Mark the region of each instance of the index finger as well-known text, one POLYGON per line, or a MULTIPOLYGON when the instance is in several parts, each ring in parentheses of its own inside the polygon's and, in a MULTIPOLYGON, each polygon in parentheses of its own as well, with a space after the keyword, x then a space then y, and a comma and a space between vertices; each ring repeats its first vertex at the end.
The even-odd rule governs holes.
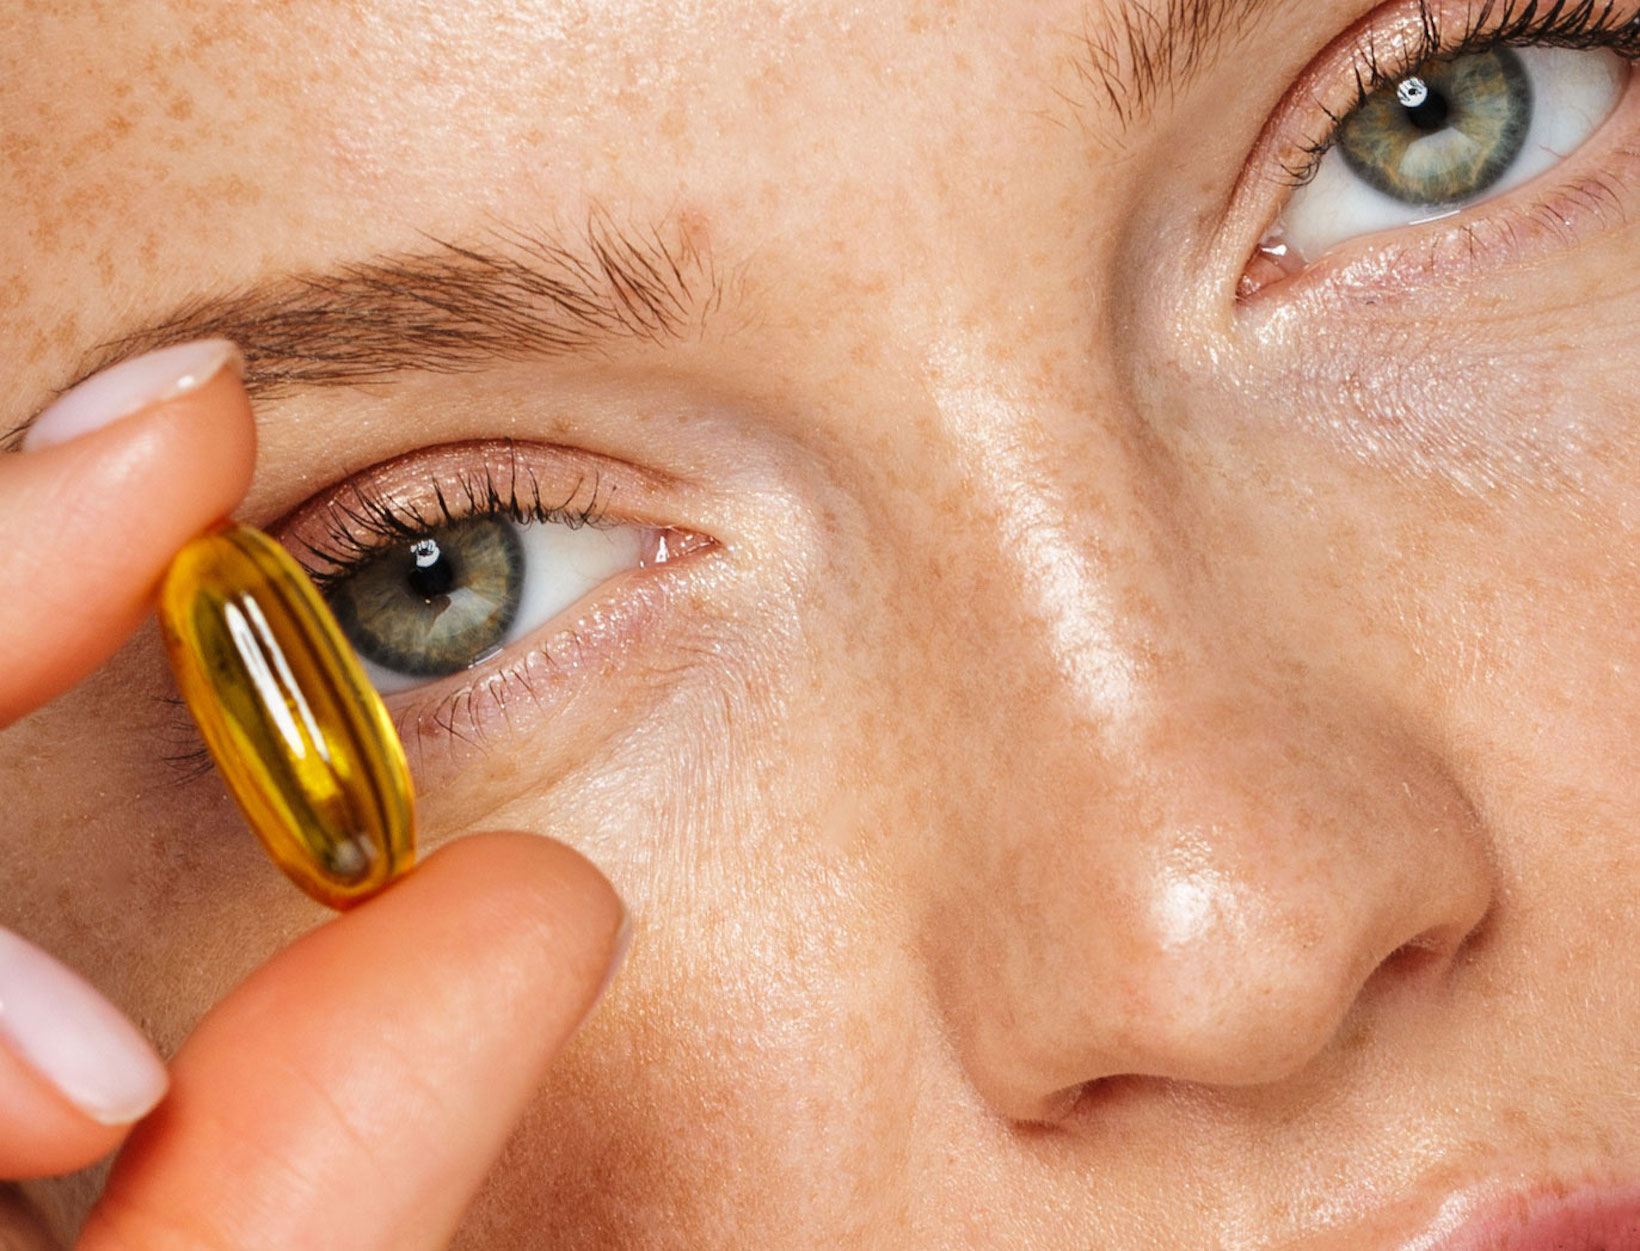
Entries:
POLYGON ((254 456, 254 431, 232 344, 210 341, 173 348, 122 363, 79 386, 52 408, 81 422, 68 428, 76 437, 35 450, 0 455, 0 580, 8 589, 0 605, 0 727, 61 692, 111 655, 143 618, 164 567, 186 541, 235 508, 248 485, 254 456))

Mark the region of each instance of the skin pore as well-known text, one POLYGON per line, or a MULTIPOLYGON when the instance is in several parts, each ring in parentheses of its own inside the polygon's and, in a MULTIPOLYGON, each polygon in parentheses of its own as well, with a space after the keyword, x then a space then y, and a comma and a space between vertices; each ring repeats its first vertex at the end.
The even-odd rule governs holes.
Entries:
MULTIPOLYGON (((601 491, 603 521, 696 537, 679 560, 618 575, 544 628, 535 661, 392 696, 418 777, 424 846, 487 828, 551 834, 596 862, 631 909, 634 945, 618 980, 553 1071, 468 1219, 459 1247, 1390 1247, 1497 1195, 1635 1181, 1640 1010, 1635 669, 1640 446, 1632 436, 1636 108, 1630 99, 1564 166, 1490 204, 1339 248, 1279 282, 1242 283, 1291 189, 1282 165, 1350 77, 1337 40, 1361 21, 1415 22, 1417 5, 1271 0, 1204 11, 1206 41, 1160 41, 1193 7, 1100 2, 727 5, 303 1, 275 6, 83 0, 0 17, 0 239, 12 261, 0 321, 9 429, 108 358, 176 339, 227 332, 244 346, 259 426, 256 477, 239 518, 270 529, 376 464, 479 466, 486 441, 511 440, 547 494, 601 491)), ((228 988, 325 915, 269 868, 214 776, 168 758, 193 750, 151 627, 85 684, 0 734, 0 921, 82 970, 169 1052, 228 988)), ((23 1188, 65 1238, 102 1184, 96 1170, 23 1188)))

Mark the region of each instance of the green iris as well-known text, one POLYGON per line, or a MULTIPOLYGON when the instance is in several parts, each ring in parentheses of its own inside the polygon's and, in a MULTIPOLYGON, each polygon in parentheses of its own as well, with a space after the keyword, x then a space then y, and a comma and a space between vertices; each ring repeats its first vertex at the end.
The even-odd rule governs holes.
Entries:
POLYGON ((1346 119, 1338 131, 1338 146, 1353 172, 1371 186, 1403 202, 1421 207, 1459 203, 1488 189, 1504 175, 1519 156, 1531 124, 1533 105, 1532 86, 1519 56, 1507 46, 1484 51, 1428 61, 1399 83, 1376 90, 1346 119))
POLYGON ((518 534, 507 517, 480 516, 457 520, 391 546, 328 589, 327 598, 343 630, 361 656, 398 673, 432 677, 461 671, 501 644, 516 615, 523 585, 524 557, 518 534))

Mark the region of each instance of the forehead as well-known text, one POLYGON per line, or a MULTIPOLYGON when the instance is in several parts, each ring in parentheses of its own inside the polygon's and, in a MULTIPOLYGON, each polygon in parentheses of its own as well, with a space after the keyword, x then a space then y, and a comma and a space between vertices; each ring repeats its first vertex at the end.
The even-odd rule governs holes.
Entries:
MULTIPOLYGON (((895 316, 923 317, 941 295, 905 281, 909 272, 949 278, 955 237, 982 240, 962 271, 972 286, 1000 289, 1016 283, 1023 255, 1042 266, 1087 235, 1119 230, 1140 196, 1161 198, 1132 150, 1199 157, 1217 142, 1165 143, 1144 128, 1281 0, 1225 0, 1149 6, 1114 0, 997 4, 974 0, 861 6, 828 0, 715 4, 306 0, 264 7, 141 0, 16 8, 0 53, 0 243, 19 264, 0 285, 0 355, 17 387, 4 429, 97 359, 94 351, 143 321, 274 278, 510 232, 576 234, 594 214, 636 233, 682 231, 740 276, 765 274, 777 308, 756 315, 806 319, 829 302, 851 315, 862 291, 895 316)), ((1297 0, 1282 16, 1293 59, 1340 18, 1297 0)), ((1232 171, 1251 135, 1236 132, 1213 159, 1232 171)))
POLYGON ((853 168, 877 151, 881 177, 904 162, 903 147, 863 144, 864 137, 926 126, 919 100, 948 109, 959 79, 985 75, 987 5, 968 11, 814 5, 318 2, 253 6, 122 1, 14 8, 0 44, 0 240, 15 259, 2 306, 40 332, 34 342, 7 337, 5 356, 14 368, 102 334, 97 314, 60 294, 96 290, 104 307, 185 299, 198 282, 234 282, 268 269, 405 246, 426 232, 458 236, 487 221, 509 225, 584 218, 593 201, 647 218, 696 205, 720 217, 748 211, 767 221, 791 188, 846 153, 853 168))
POLYGON ((191 192, 243 210, 293 180, 303 188, 305 216, 316 222, 365 200, 415 194, 422 205, 473 212, 516 192, 567 202, 578 192, 659 186, 689 178, 724 186, 771 167, 798 172, 793 155, 817 159, 893 117, 899 129, 916 126, 1000 84, 994 64, 1014 62, 1032 41, 1063 42, 1079 29, 1075 6, 1032 6, 1028 23, 981 4, 932 14, 918 7, 827 5, 408 4, 379 2, 245 6, 134 4, 74 7, 15 18, 5 71, 5 163, 35 191, 72 185, 79 193, 57 207, 91 213, 132 206, 105 196, 117 176, 142 170, 154 196, 191 192))

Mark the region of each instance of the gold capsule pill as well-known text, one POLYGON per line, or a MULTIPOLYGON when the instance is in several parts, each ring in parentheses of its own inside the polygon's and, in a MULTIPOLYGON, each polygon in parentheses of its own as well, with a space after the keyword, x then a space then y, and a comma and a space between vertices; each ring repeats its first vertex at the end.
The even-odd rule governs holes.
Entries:
POLYGON ((414 861, 413 794, 407 762, 390 718, 321 597, 294 559, 274 540, 249 527, 229 524, 192 541, 174 560, 162 585, 159 615, 165 643, 181 694, 243 815, 274 862, 311 897, 338 910, 358 903, 382 889, 414 861))

